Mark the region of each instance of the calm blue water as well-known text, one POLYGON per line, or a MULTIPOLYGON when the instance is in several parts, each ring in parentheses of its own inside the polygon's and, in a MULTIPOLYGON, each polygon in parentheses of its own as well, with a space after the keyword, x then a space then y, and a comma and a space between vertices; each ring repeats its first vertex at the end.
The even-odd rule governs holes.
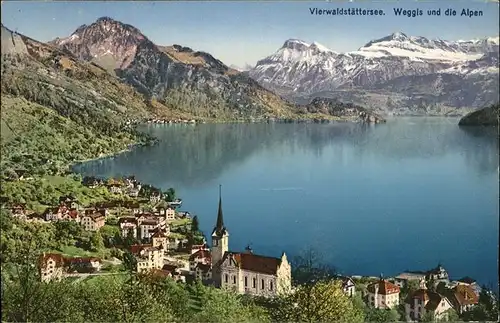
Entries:
POLYGON ((498 138, 496 134, 482 130, 464 130, 457 126, 458 119, 432 118, 402 118, 391 120, 385 125, 367 126, 356 124, 253 124, 176 126, 160 125, 143 126, 145 130, 162 140, 157 146, 140 148, 112 159, 91 162, 78 167, 77 171, 88 175, 109 176, 135 174, 139 180, 166 189, 173 186, 184 201, 182 209, 197 214, 202 228, 209 236, 215 222, 218 199, 218 185, 222 183, 225 222, 230 234, 230 250, 242 250, 249 242, 257 254, 279 255, 283 250, 292 257, 310 246, 320 252, 323 260, 335 266, 344 274, 379 275, 390 276, 404 270, 425 270, 442 263, 454 279, 468 275, 485 284, 498 285, 497 268, 499 214, 498 169, 498 138))

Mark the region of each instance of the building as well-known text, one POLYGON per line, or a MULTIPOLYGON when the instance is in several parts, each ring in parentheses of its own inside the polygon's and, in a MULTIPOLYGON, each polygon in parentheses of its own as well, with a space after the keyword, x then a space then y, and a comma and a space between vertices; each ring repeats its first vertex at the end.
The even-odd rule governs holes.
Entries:
POLYGON ((408 271, 400 274, 394 277, 394 283, 401 288, 407 287, 410 281, 417 281, 420 287, 423 282, 425 285, 425 280, 426 274, 425 272, 421 272, 413 271, 415 272, 408 271))
POLYGON ((229 235, 228 231, 224 225, 223 218, 221 195, 219 201, 217 220, 212 233, 212 247, 211 251, 212 265, 212 279, 216 287, 231 289, 241 294, 247 294, 266 297, 284 293, 291 290, 291 267, 284 252, 280 258, 257 255, 249 248, 244 252, 229 252, 229 235))
POLYGON ((82 217, 81 222, 81 223, 86 231, 93 231, 93 232, 97 231, 105 225, 105 215, 98 211, 93 211, 95 212, 88 212, 82 217))
POLYGON ((57 207, 47 208, 43 214, 43 218, 47 221, 53 222, 56 221, 74 221, 78 223, 82 220, 77 209, 73 208, 69 208, 63 204, 57 207))
POLYGON ((151 216, 145 217, 143 216, 138 218, 138 231, 139 237, 141 240, 145 240, 149 241, 154 232, 158 229, 163 227, 165 223, 162 218, 156 217, 149 217, 151 216))
POLYGON ((200 264, 210 266, 212 262, 211 255, 210 251, 208 250, 201 249, 197 251, 190 255, 189 259, 190 265, 190 270, 194 270, 197 265, 200 264))
POLYGON ((134 217, 123 217, 121 218, 120 218, 118 223, 120 228, 121 234, 122 237, 125 238, 129 236, 130 233, 134 238, 137 238, 137 227, 138 227, 136 218, 134 217))
POLYGON ((186 276, 182 274, 182 269, 180 266, 173 264, 164 264, 162 268, 162 271, 170 273, 171 277, 176 281, 186 282, 186 276))
POLYGON ((191 252, 189 253, 193 254, 200 250, 202 250, 209 251, 210 249, 206 243, 203 244, 196 245, 192 245, 191 248, 191 252))
POLYGON ((61 280, 65 272, 65 260, 62 254, 48 253, 43 253, 39 258, 38 264, 40 276, 43 282, 47 282, 53 280, 61 280))
POLYGON ((152 243, 153 247, 159 247, 163 249, 164 251, 168 250, 168 239, 169 229, 168 232, 163 231, 165 230, 158 229, 151 235, 152 243))
POLYGON ((342 285, 342 288, 345 294, 351 297, 355 295, 355 286, 354 282, 350 277, 344 276, 337 276, 336 279, 341 281, 342 285))
POLYGON ((470 285, 460 284, 452 288, 449 298, 450 301, 457 313, 461 314, 472 309, 476 305, 478 304, 479 298, 474 289, 470 285))
POLYGON ((65 266, 67 267, 67 271, 70 272, 74 271, 84 273, 90 273, 99 272, 102 267, 102 262, 100 258, 94 257, 76 257, 72 258, 65 258, 65 266))
POLYGON ((194 268, 195 277, 203 282, 208 282, 212 280, 212 272, 211 267, 212 266, 201 263, 197 263, 194 268))
POLYGON ((426 276, 426 280, 431 280, 435 282, 436 284, 440 282, 443 282, 448 283, 449 281, 449 276, 447 272, 441 265, 439 263, 437 267, 427 271, 426 276))
POLYGON ((424 288, 422 288, 409 295, 405 302, 405 312, 407 321, 413 321, 420 320, 429 312, 433 314, 434 320, 442 320, 446 318, 450 309, 453 309, 451 302, 445 297, 435 292, 433 292, 424 288))
POLYGON ((154 247, 151 245, 132 245, 130 248, 131 253, 135 255, 137 262, 136 269, 138 273, 144 272, 156 269, 161 269, 163 266, 163 253, 164 253, 162 248, 154 247))
POLYGON ((381 277, 380 280, 367 286, 367 297, 368 305, 373 308, 387 309, 396 308, 399 304, 399 298, 400 290, 399 286, 389 282, 381 277))
POLYGON ((78 210, 80 209, 80 205, 78 199, 75 197, 71 195, 67 195, 65 196, 61 196, 59 199, 59 203, 61 206, 63 205, 70 209, 74 209, 78 210))

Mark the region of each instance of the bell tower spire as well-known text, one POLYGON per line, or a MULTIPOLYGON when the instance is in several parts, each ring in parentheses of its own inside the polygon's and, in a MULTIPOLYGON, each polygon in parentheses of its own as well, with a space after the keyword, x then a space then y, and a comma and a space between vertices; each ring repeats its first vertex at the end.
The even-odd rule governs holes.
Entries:
POLYGON ((212 247, 211 251, 212 257, 212 266, 217 266, 224 256, 224 255, 228 250, 229 234, 224 224, 222 206, 221 185, 219 185, 219 200, 217 218, 215 226, 212 232, 212 247))
POLYGON ((219 201, 217 218, 215 230, 218 232, 221 232, 224 228, 223 214, 222 207, 221 189, 221 185, 219 185, 219 201))

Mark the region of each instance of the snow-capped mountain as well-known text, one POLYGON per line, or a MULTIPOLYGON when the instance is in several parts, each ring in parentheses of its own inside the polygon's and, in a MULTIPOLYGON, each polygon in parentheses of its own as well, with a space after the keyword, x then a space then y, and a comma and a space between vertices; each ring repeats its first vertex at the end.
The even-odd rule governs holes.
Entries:
MULTIPOLYGON (((480 75, 487 77, 487 99, 480 93, 465 93, 469 98, 468 102, 486 102, 498 100, 497 95, 493 97, 488 87, 495 86, 498 94, 498 82, 492 82, 492 75, 498 72, 499 37, 465 41, 449 41, 437 39, 431 40, 424 37, 409 36, 399 32, 371 41, 356 51, 345 53, 338 53, 314 42, 310 44, 296 39, 287 40, 277 52, 257 62, 256 66, 248 74, 264 86, 285 96, 293 98, 302 97, 314 97, 316 93, 357 89, 368 91, 376 89, 377 94, 385 90, 383 84, 394 85, 394 81, 400 79, 407 83, 413 79, 418 83, 425 76, 440 74, 452 74, 464 79, 470 74, 477 74, 474 78, 474 82, 482 82, 480 75), (469 99, 475 95, 482 97, 479 101, 469 99)), ((414 97, 415 92, 420 92, 417 88, 408 87, 405 97, 414 97)), ((457 90, 461 87, 457 77, 453 77, 453 83, 457 90)), ((436 94, 431 91, 432 103, 439 104, 434 96, 436 94)), ((463 107, 459 100, 453 100, 457 107, 463 107)), ((376 106, 379 110, 384 110, 384 106, 376 106)), ((427 99, 419 94, 421 101, 427 99)), ((464 85, 463 90, 468 90, 464 85)), ((387 97, 392 97, 390 92, 387 97)))
POLYGON ((247 63, 243 66, 240 66, 232 64, 229 67, 240 72, 245 72, 250 70, 254 67, 253 66, 247 63))

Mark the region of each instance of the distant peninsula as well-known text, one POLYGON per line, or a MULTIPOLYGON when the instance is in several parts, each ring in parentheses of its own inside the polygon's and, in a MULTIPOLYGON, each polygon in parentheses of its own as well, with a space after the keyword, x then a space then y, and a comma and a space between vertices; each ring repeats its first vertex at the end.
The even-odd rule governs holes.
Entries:
POLYGON ((500 102, 492 105, 470 113, 459 120, 459 126, 498 126, 498 120, 500 108, 500 102))

